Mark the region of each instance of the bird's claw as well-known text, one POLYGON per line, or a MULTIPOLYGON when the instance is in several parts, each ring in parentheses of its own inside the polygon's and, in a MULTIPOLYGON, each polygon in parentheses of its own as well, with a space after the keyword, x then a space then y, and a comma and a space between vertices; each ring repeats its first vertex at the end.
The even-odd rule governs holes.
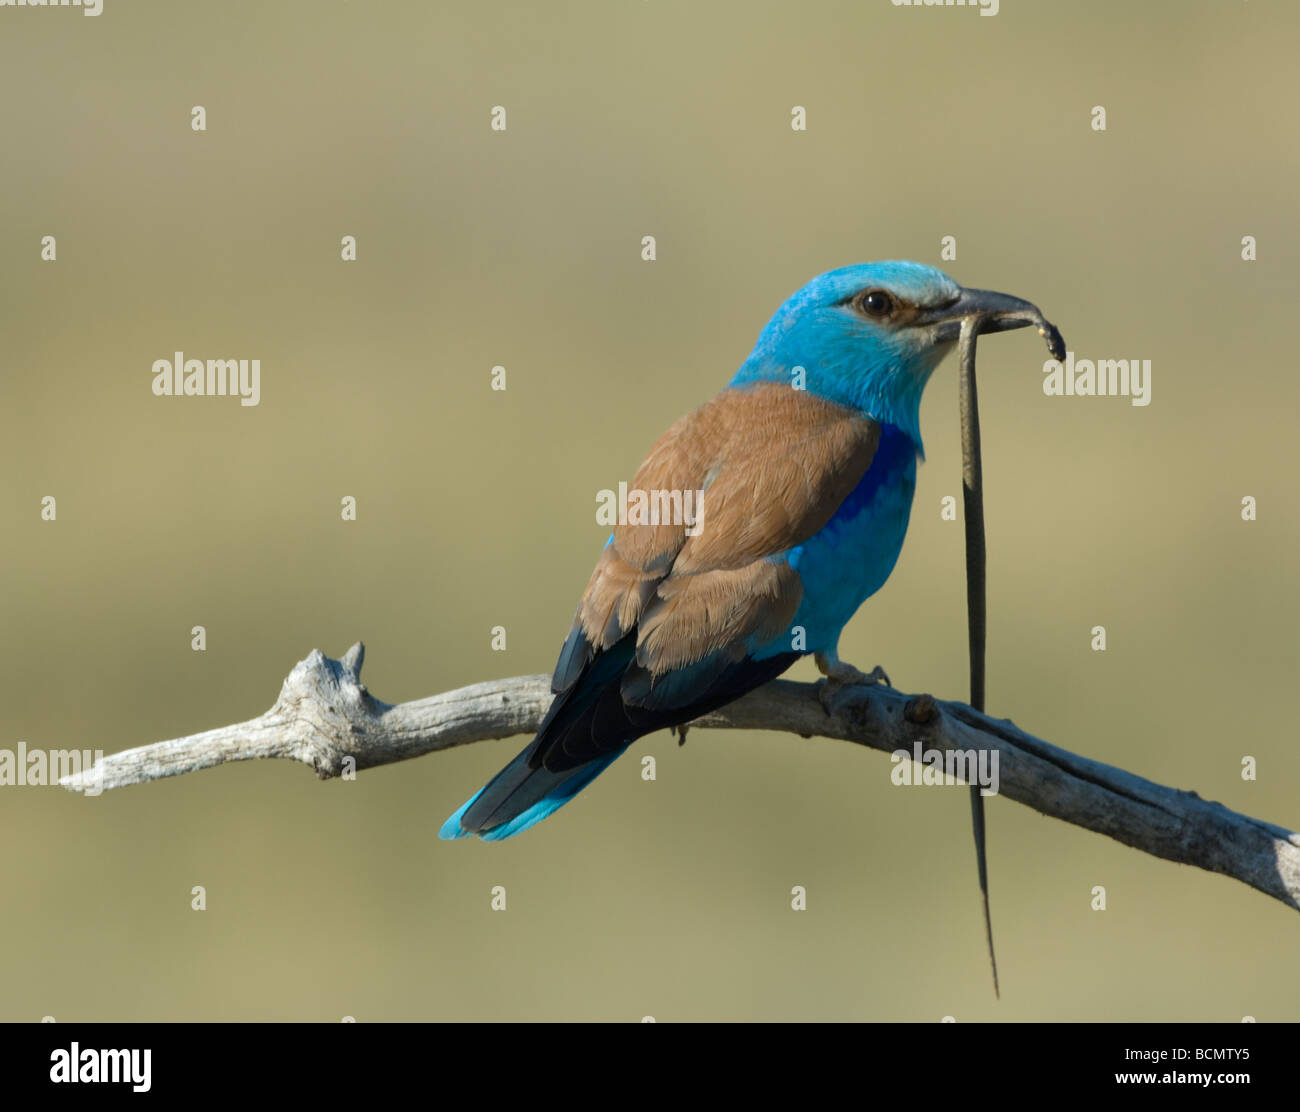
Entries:
POLYGON ((892 683, 884 669, 877 664, 870 673, 865 673, 850 665, 842 663, 827 676, 831 683, 841 685, 850 685, 854 684, 873 685, 880 683, 892 687, 892 683))
POLYGON ((817 664, 825 678, 817 683, 819 700, 827 713, 831 713, 831 701, 842 687, 854 685, 864 685, 869 686, 881 683, 892 688, 892 683, 884 669, 877 664, 870 673, 865 673, 853 666, 836 659, 832 662, 818 657, 817 664))

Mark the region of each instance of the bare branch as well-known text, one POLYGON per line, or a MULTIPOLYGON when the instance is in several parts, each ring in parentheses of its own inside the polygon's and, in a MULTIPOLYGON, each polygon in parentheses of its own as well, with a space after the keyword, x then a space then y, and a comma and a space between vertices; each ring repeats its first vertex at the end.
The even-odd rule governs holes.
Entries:
MULTIPOLYGON (((776 680, 690 725, 697 727, 779 731, 844 740, 887 752, 910 751, 917 742, 928 750, 997 750, 1000 794, 1058 819, 1098 832, 1150 854, 1232 877, 1300 910, 1300 835, 1200 798, 1197 794, 1162 786, 1127 772, 1062 750, 1017 728, 1012 722, 988 717, 965 704, 903 694, 884 686, 846 686, 833 693, 824 708, 817 686, 776 680)), ((533 733, 550 703, 549 677, 538 675, 496 680, 393 706, 375 699, 359 680, 365 648, 358 642, 338 662, 315 650, 291 671, 273 707, 257 719, 110 755, 60 782, 72 790, 117 788, 250 758, 285 758, 308 764, 324 779, 474 742, 533 733)))

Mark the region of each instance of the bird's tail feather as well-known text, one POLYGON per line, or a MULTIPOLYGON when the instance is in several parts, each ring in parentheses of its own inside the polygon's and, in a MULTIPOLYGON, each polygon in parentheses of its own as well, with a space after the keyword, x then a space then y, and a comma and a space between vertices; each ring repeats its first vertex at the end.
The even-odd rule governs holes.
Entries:
POLYGON ((585 788, 637 739, 654 730, 689 722, 782 673, 800 654, 793 651, 762 659, 725 660, 722 667, 707 658, 692 671, 697 680, 694 688, 682 687, 681 677, 670 674, 657 685, 648 673, 632 668, 635 634, 631 634, 588 664, 578 679, 556 695, 532 742, 488 784, 446 821, 439 836, 450 840, 474 834, 487 841, 508 838, 543 820, 585 788), (676 698, 662 707, 664 689, 676 698))
POLYGON ((476 834, 483 840, 500 840, 521 832, 543 820, 570 800, 625 751, 625 747, 584 764, 558 772, 529 766, 530 745, 446 821, 439 832, 439 838, 453 839, 476 834), (467 826, 461 822, 472 808, 473 813, 467 826))

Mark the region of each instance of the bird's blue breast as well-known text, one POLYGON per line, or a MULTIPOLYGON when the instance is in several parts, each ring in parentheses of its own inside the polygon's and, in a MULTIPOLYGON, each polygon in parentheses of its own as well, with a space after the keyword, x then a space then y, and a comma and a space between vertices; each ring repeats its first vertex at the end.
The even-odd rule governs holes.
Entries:
POLYGON ((774 641, 757 648, 754 654, 759 659, 791 650, 794 629, 804 630, 804 651, 813 652, 834 647, 842 629, 863 602, 883 585, 895 565, 905 537, 915 485, 917 450, 912 438, 894 425, 882 425, 881 437, 870 466, 827 524, 807 541, 775 558, 789 563, 798 572, 803 586, 802 600, 789 629, 774 641))

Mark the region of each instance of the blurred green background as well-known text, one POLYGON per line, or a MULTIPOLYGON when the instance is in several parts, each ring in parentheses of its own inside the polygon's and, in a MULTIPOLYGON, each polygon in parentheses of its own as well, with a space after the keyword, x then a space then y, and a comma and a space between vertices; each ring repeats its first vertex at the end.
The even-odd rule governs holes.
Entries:
MULTIPOLYGON (((364 638, 370 689, 392 703, 502 675, 549 671, 606 532, 594 522, 595 491, 629 478, 659 432, 726 382, 781 299, 823 269, 873 258, 913 258, 1041 304, 1081 358, 1151 358, 1153 404, 1042 395, 1042 342, 1029 331, 983 341, 980 351, 990 565, 989 707, 1055 743, 1291 827, 1300 823, 1300 764, 1292 705, 1298 635, 1295 365, 1298 10, 1286 3, 1003 3, 999 15, 854 3, 106 3, 103 16, 19 8, 0 11, 0 138, 3 142, 0 613, 0 746, 126 748, 259 715, 313 646, 335 657, 364 638), (261 358, 262 404, 152 396, 150 364, 178 349, 198 357, 261 358), (41 236, 57 236, 58 263, 40 261, 41 236), (1241 236, 1258 237, 1258 262, 1240 261, 1241 236), (344 234, 358 237, 358 262, 339 261, 344 234), (489 390, 492 365, 507 367, 508 391, 489 390), (190 651, 193 625, 208 627, 208 651, 190 651), (1259 521, 1240 520, 1242 496, 1258 498, 1259 521), (1095 624, 1108 627, 1109 651, 1090 651, 1095 624), (340 521, 342 496, 358 498, 358 521, 340 521), (207 108, 208 132, 190 130, 191 106, 207 108), (640 260, 641 236, 657 236, 658 260, 640 260), (42 496, 57 497, 57 522, 39 520, 42 496), (508 131, 489 129, 492 106, 508 108, 508 131), (1240 779, 1242 756, 1258 758, 1258 782, 1240 779), (807 108, 808 132, 790 130, 792 106, 807 108), (957 261, 939 260, 943 235, 957 237, 957 261), (496 624, 508 628, 508 652, 490 651, 496 624)), ((990 991, 965 790, 894 788, 885 756, 832 741, 695 731, 684 750, 660 733, 633 750, 660 758, 654 784, 628 758, 555 819, 506 844, 440 843, 437 826, 527 740, 479 744, 326 783, 289 762, 245 763, 84 799, 53 788, 2 791, 1 1019, 40 1019, 869 1019, 1300 1019, 1297 913, 1233 881, 1152 858, 999 798, 989 805, 991 887, 1004 998, 990 991), (489 910, 492 886, 507 887, 509 911, 489 910), (789 910, 793 885, 807 887, 809 911, 789 910), (1090 910, 1092 886, 1107 887, 1109 910, 1090 910), (190 910, 192 886, 207 887, 208 911, 190 910)), ((893 578, 846 630, 844 659, 887 668, 900 689, 966 695, 962 525, 940 520, 940 498, 960 493, 954 359, 932 380, 921 414, 927 445, 908 542, 893 578)))

